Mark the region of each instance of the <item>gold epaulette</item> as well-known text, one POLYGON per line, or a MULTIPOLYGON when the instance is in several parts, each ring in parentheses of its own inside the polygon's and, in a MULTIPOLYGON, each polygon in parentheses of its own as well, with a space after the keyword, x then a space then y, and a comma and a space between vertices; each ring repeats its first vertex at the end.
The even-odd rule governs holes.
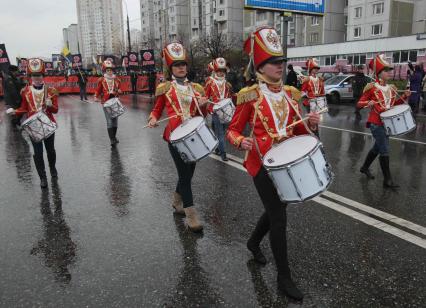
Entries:
POLYGON ((59 91, 55 88, 54 87, 50 87, 49 86, 48 91, 49 89, 53 96, 54 95, 55 96, 59 95, 59 91))
POLYGON ((243 104, 248 102, 256 100, 259 96, 257 89, 258 88, 258 84, 253 84, 255 85, 241 89, 237 95, 237 105, 243 104))
POLYGON ((293 86, 284 85, 284 91, 288 92, 289 91, 291 92, 291 96, 295 101, 299 101, 301 99, 302 93, 298 89, 293 86))
POLYGON ((199 93, 199 94, 203 96, 205 95, 205 91, 203 86, 201 84, 197 83, 192 83, 192 85, 195 91, 199 93))
POLYGON ((309 76, 302 76, 301 79, 302 83, 308 82, 310 80, 309 76))
POLYGON ((167 82, 161 83, 159 84, 156 89, 155 96, 157 97, 162 95, 168 92, 171 87, 171 82, 169 81, 165 81, 167 82))
POLYGON ((368 91, 374 87, 374 82, 370 82, 372 83, 368 83, 364 88, 363 93, 367 92, 368 91))

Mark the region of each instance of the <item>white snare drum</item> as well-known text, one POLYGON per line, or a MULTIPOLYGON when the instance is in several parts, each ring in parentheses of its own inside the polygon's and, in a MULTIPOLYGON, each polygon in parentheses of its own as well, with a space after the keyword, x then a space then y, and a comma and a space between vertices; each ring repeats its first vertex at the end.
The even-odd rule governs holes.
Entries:
POLYGON ((405 134, 415 129, 416 127, 416 123, 412 114, 411 109, 409 105, 398 105, 380 114, 381 119, 383 122, 387 132, 391 136, 395 136, 405 134))
POLYGON ((106 101, 103 106, 107 112, 109 115, 110 113, 111 118, 115 118, 121 115, 125 112, 125 109, 118 98, 116 97, 114 98, 112 98, 106 101))
POLYGON ((284 141, 267 152, 263 159, 263 164, 274 184, 276 188, 281 201, 288 203, 298 203, 312 198, 325 191, 331 183, 334 176, 324 154, 322 145, 317 138, 308 135, 294 137, 284 141))
POLYGON ((218 146, 218 140, 208 127, 202 117, 195 117, 185 121, 172 132, 170 136, 170 142, 177 150, 185 162, 189 163, 198 161, 207 156, 218 146))
POLYGON ((222 124, 226 124, 230 123, 233 117, 235 111, 235 107, 232 101, 232 99, 228 98, 220 101, 216 104, 213 107, 213 112, 217 115, 219 119, 222 124))
POLYGON ((310 106, 310 111, 313 112, 318 112, 323 109, 328 107, 327 100, 325 96, 320 96, 322 97, 317 97, 309 100, 310 106))
POLYGON ((36 143, 48 138, 55 132, 57 128, 57 124, 50 119, 44 112, 40 111, 25 120, 21 125, 21 126, 29 135, 32 140, 36 143))

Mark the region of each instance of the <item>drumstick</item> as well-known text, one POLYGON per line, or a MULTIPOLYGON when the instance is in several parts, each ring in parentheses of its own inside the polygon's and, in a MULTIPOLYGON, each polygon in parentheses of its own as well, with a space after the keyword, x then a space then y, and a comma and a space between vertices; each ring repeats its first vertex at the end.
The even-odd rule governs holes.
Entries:
MULTIPOLYGON (((304 122, 309 119, 309 117, 305 117, 301 119, 295 122, 294 122, 286 127, 286 129, 293 128, 291 127, 295 126, 300 123, 304 122)), ((320 114, 328 112, 328 107, 327 107, 325 108, 324 108, 318 111, 317 113, 320 114)))
MULTIPOLYGON (((175 118, 179 116, 180 115, 175 115, 168 117, 158 121, 157 122, 156 124, 169 120, 173 118, 175 118)), ((141 128, 144 129, 149 127, 149 126, 149 124, 143 127, 141 128)))

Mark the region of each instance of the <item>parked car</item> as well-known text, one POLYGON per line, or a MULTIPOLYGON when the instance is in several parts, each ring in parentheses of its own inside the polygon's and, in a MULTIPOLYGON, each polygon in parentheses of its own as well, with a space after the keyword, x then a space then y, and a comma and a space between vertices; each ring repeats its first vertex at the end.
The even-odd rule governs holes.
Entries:
MULTIPOLYGON (((337 75, 325 81, 325 91, 327 98, 328 103, 334 103, 338 104, 342 101, 349 101, 353 99, 352 84, 352 78, 356 75, 350 74, 345 74, 341 75, 337 75)), ((370 82, 374 80, 371 77, 367 76, 370 82)))

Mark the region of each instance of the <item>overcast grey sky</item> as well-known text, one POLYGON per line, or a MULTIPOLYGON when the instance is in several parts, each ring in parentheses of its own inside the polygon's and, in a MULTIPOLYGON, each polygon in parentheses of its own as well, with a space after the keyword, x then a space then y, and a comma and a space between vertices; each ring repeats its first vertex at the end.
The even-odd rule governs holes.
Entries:
MULTIPOLYGON (((77 23, 76 0, 0 0, 1 5, 0 16, 0 43, 5 43, 10 60, 14 65, 16 62, 16 57, 33 57, 37 56, 50 57, 52 53, 59 53, 63 46, 62 29, 73 23, 77 23)), ((141 29, 140 20, 140 13, 139 0, 126 0, 128 5, 129 12, 130 28, 141 29)))

